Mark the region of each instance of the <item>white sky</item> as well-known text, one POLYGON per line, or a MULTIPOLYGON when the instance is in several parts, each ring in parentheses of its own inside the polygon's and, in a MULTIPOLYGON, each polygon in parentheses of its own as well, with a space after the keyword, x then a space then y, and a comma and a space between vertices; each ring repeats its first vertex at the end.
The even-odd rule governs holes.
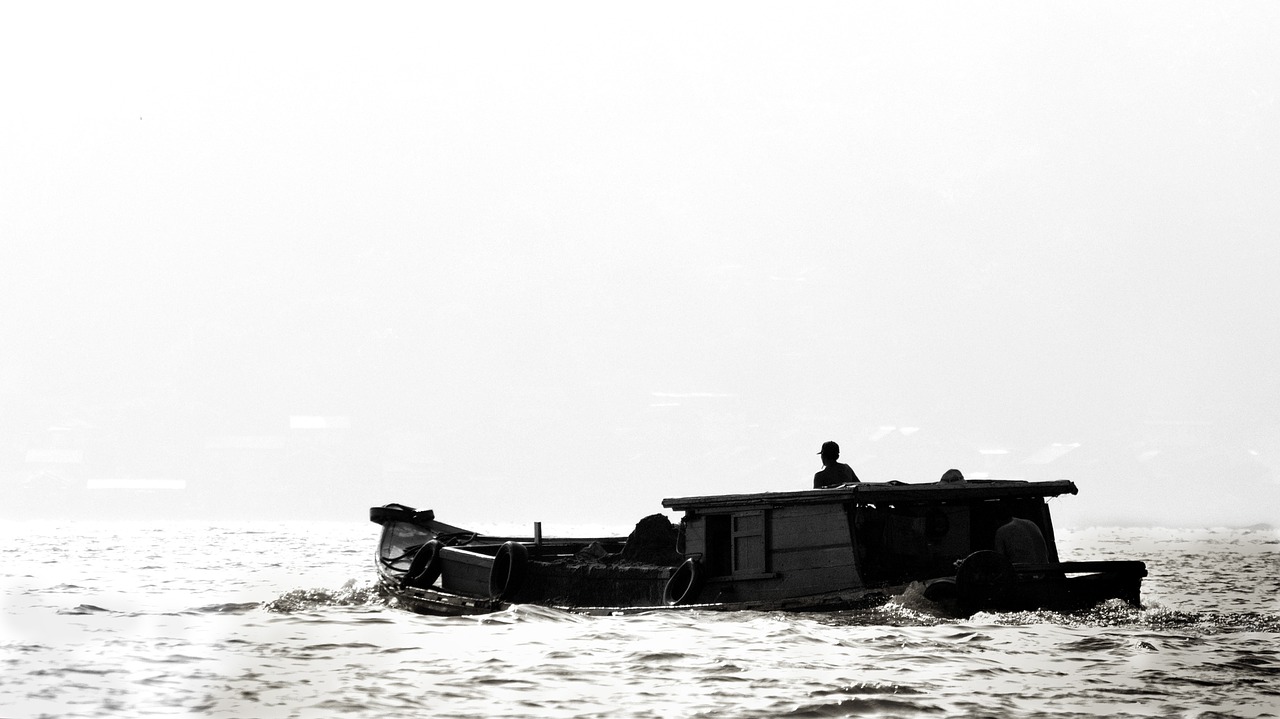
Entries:
MULTIPOLYGON (((1280 7, 1272 3, 932 4, 583 4, 21 3, 0 10, 0 393, 5 475, 21 475, 23 450, 45 441, 44 428, 78 418, 94 427, 89 474, 197 476, 208 437, 290 435, 290 414, 350 417, 331 514, 391 501, 431 507, 454 524, 494 511, 498 520, 632 521, 669 496, 808 487, 821 441, 834 438, 864 480, 932 481, 951 465, 976 475, 1075 479, 1083 494, 1065 501, 1086 520, 1257 522, 1278 512, 1238 501, 1280 487, 1280 336, 1277 331, 1280 207, 1280 7), (426 477, 373 479, 356 458, 426 467, 426 477), (1161 506, 1135 506, 1138 490, 1164 490, 1161 506)), ((302 469, 279 475, 280 487, 302 492, 313 480, 302 469)))

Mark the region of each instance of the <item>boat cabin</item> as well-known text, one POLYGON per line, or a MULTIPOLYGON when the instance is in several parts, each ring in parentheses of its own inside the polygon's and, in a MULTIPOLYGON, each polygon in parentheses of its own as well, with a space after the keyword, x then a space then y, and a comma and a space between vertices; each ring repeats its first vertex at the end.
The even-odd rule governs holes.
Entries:
POLYGON ((956 573, 956 563, 978 550, 993 550, 995 531, 1010 515, 1033 521, 1043 534, 1050 564, 1058 562, 1047 498, 1078 492, 1072 481, 968 480, 934 484, 860 483, 831 488, 786 492, 673 498, 663 500, 663 507, 685 513, 681 523, 681 553, 701 561, 704 585, 699 602, 748 602, 902 584, 956 573))

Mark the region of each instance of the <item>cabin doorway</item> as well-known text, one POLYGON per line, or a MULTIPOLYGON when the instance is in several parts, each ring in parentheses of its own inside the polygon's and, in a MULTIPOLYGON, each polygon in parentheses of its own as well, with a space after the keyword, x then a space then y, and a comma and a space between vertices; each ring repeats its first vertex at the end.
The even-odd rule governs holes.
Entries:
POLYGON ((764 510, 720 515, 709 515, 705 516, 706 536, 706 550, 704 561, 710 577, 753 575, 768 572, 767 533, 767 515, 764 510))

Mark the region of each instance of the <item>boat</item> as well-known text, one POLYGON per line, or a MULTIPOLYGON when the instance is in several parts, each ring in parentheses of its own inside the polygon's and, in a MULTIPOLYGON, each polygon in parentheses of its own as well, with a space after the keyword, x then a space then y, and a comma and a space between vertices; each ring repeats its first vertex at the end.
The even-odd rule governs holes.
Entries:
POLYGON ((377 587, 395 605, 424 615, 463 615, 496 612, 515 604, 534 604, 589 614, 623 614, 657 610, 835 611, 875 606, 911 591, 950 615, 969 616, 976 612, 1040 609, 1074 612, 1113 598, 1138 607, 1145 564, 1137 560, 1059 561, 1048 500, 1078 491, 1069 480, 1036 481, 991 479, 909 484, 901 482, 861 482, 823 489, 667 498, 661 506, 683 514, 676 525, 662 512, 643 518, 629 536, 545 538, 536 522, 532 536, 491 536, 438 521, 434 512, 394 503, 370 509, 370 519, 383 527, 376 551, 377 587), (1034 524, 1045 545, 1035 562, 1015 561, 997 549, 996 531, 1012 517, 1034 524))

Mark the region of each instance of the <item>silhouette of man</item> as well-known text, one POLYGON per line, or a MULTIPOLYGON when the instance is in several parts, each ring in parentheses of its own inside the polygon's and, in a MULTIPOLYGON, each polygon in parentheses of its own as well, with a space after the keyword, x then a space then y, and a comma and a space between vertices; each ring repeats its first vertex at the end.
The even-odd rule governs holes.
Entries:
POLYGON ((827 441, 822 445, 820 453, 824 468, 814 475, 814 489, 839 486, 844 484, 861 482, 849 465, 838 462, 840 449, 835 441, 827 441))
POLYGON ((1026 519, 1009 516, 1006 522, 997 529, 994 542, 996 551, 1006 557, 1010 563, 1031 564, 1048 564, 1048 552, 1042 532, 1036 524, 1026 519))

